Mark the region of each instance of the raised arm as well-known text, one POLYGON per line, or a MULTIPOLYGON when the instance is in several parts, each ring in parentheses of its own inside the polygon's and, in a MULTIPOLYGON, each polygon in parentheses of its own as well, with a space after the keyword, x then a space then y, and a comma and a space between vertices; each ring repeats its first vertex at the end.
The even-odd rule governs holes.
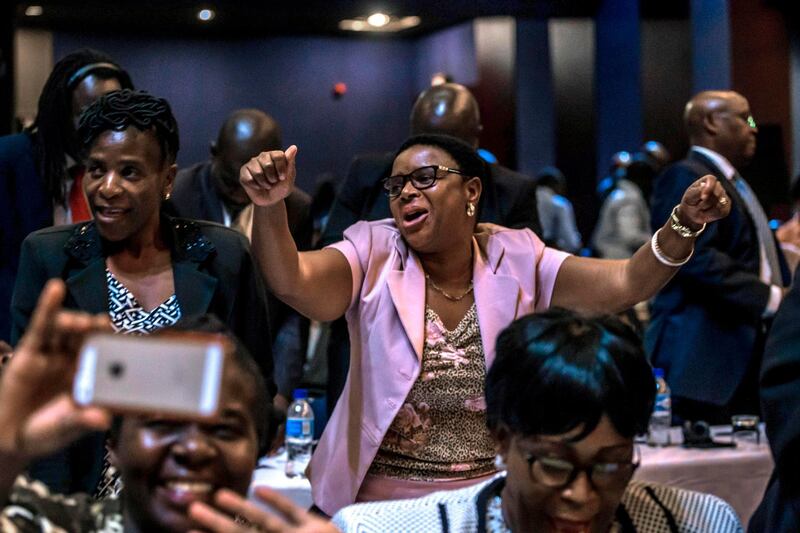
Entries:
MULTIPOLYGON (((564 262, 557 277, 550 305, 592 313, 612 313, 624 310, 651 297, 667 283, 676 272, 681 264, 687 262, 692 252, 696 236, 684 237, 676 231, 670 218, 650 241, 644 244, 629 260, 610 260, 570 257, 564 262), (660 252, 662 261, 658 259, 654 251, 654 242, 660 252)), ((720 183, 712 175, 706 175, 694 182, 686 191, 676 211, 679 226, 683 226, 697 233, 704 225, 724 217, 730 212, 731 203, 720 183)))
POLYGON ((240 181, 255 206, 252 237, 252 249, 269 288, 277 297, 304 315, 316 320, 327 321, 337 318, 347 310, 352 294, 352 275, 350 267, 344 255, 333 249, 305 252, 299 252, 289 230, 284 200, 290 193, 296 177, 296 163, 297 147, 293 145, 285 151, 263 152, 243 166, 240 173, 240 181))
POLYGON ((0 508, 6 503, 15 479, 34 459, 53 453, 87 431, 107 429, 112 417, 105 411, 95 407, 81 408, 72 401, 71 387, 78 350, 87 334, 108 328, 107 317, 60 310, 66 289, 61 280, 51 280, 44 288, 27 330, 17 346, 15 353, 4 369, 0 381, 0 508))

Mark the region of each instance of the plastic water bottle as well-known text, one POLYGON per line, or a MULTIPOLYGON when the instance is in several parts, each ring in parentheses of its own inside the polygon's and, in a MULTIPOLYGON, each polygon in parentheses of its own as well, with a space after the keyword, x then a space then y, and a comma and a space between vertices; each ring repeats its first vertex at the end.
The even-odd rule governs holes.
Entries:
POLYGON ((658 446, 668 446, 671 442, 670 438, 671 416, 671 392, 664 378, 664 370, 656 367, 653 372, 656 379, 656 394, 654 410, 650 418, 648 432, 648 444, 658 446))
POLYGON ((296 389, 293 396, 294 400, 288 408, 285 433, 285 446, 287 453, 287 459, 285 473, 289 477, 305 476, 305 470, 311 458, 314 429, 314 414, 308 400, 308 391, 304 389, 296 389))

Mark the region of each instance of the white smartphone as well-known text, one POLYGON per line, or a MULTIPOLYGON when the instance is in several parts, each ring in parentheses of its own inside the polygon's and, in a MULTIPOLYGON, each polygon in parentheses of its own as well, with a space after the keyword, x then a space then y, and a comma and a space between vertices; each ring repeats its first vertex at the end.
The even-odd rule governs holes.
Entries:
POLYGON ((135 336, 116 334, 96 334, 89 337, 82 347, 73 386, 73 397, 79 405, 99 405, 116 412, 163 413, 179 416, 207 418, 214 415, 218 409, 225 357, 225 344, 222 337, 192 333, 172 333, 156 336, 135 336))

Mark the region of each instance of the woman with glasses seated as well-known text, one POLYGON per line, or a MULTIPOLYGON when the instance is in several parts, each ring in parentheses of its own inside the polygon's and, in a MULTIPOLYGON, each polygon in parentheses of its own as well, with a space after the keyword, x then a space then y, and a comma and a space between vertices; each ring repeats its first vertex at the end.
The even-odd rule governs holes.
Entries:
POLYGON ((556 305, 589 312, 618 312, 654 295, 691 256, 694 240, 706 223, 727 215, 731 205, 720 184, 710 175, 692 185, 664 228, 629 260, 609 261, 575 257, 546 247, 531 230, 513 230, 490 224, 476 224, 484 165, 472 147, 450 136, 420 135, 407 140, 397 153, 390 176, 384 179, 393 219, 355 224, 344 233, 344 240, 320 251, 298 253, 289 233, 284 202, 295 180, 297 147, 261 154, 241 168, 241 181, 256 207, 252 245, 270 289, 282 300, 313 320, 329 321, 346 313, 352 347, 349 378, 312 460, 309 472, 315 505, 329 515, 354 502, 416 497, 438 490, 459 488, 486 480, 496 474, 494 445, 485 425, 484 376, 493 361, 496 335, 517 317, 556 305))
POLYGON ((586 319, 560 309, 518 319, 499 336, 495 361, 486 380, 487 424, 507 472, 474 487, 448 492, 440 492, 421 499, 355 505, 342 510, 332 520, 342 531, 469 532, 655 532, 712 531, 718 533, 743 531, 733 508, 714 496, 673 488, 629 481, 640 462, 633 436, 645 432, 654 401, 655 381, 637 335, 615 318, 586 319))

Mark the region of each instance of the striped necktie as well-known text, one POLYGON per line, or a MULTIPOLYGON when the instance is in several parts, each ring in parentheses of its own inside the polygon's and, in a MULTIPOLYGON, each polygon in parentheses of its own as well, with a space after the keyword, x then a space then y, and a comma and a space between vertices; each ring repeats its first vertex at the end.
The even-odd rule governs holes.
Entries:
POLYGON ((765 253, 767 262, 771 271, 770 281, 773 285, 783 286, 780 264, 772 230, 770 229, 767 217, 763 209, 751 188, 743 178, 737 173, 734 176, 734 181, 737 191, 742 198, 746 209, 756 227, 758 239, 760 247, 765 253))

